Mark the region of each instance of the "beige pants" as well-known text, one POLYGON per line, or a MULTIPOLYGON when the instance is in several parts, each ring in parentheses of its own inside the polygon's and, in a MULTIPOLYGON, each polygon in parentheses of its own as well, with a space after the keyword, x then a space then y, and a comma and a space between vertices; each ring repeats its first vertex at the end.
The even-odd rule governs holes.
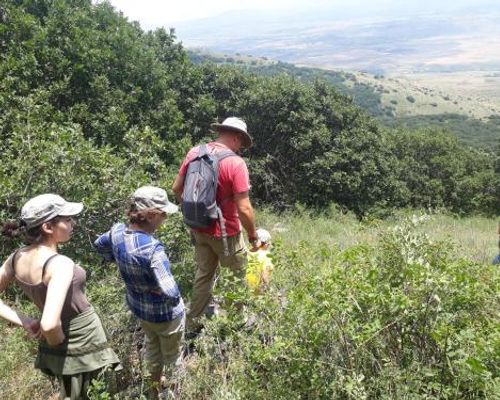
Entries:
POLYGON ((216 270, 219 264, 224 267, 229 267, 232 271, 234 275, 243 279, 245 275, 245 269, 247 262, 247 251, 243 237, 241 232, 234 236, 227 238, 229 254, 229 256, 224 256, 224 248, 222 240, 206 234, 193 231, 193 237, 195 248, 195 255, 197 266, 197 270, 193 287, 192 297, 187 318, 187 331, 193 330, 196 326, 196 319, 201 316, 210 302, 215 278, 216 270))
POLYGON ((145 346, 144 361, 146 372, 152 374, 162 372, 164 366, 168 369, 167 374, 170 375, 173 370, 181 364, 182 341, 185 324, 185 314, 171 321, 156 323, 138 319, 145 334, 145 346))

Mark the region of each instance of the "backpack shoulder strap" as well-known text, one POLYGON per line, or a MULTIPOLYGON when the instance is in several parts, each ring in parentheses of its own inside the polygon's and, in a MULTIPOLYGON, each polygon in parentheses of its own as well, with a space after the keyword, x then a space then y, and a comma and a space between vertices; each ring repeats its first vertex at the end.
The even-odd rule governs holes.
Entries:
POLYGON ((218 177, 219 164, 222 160, 231 156, 237 156, 237 154, 230 150, 225 150, 215 154, 215 163, 216 173, 218 177))
POLYGON ((216 152, 213 156, 214 160, 213 167, 215 172, 216 182, 218 181, 219 168, 219 164, 223 159, 237 154, 230 150, 223 150, 225 151, 216 152))
POLYGON ((224 159, 231 156, 236 156, 238 155, 231 150, 225 150, 217 153, 215 153, 215 157, 217 160, 217 162, 219 162, 224 159))
POLYGON ((199 147, 199 149, 197 157, 200 158, 201 158, 208 154, 207 148, 206 144, 201 144, 199 147))

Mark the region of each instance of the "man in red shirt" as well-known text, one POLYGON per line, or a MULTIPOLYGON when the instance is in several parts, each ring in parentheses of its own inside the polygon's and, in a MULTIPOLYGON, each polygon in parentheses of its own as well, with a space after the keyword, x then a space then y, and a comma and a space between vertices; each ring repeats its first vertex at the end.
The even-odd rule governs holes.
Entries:
MULTIPOLYGON (((244 278, 247 259, 247 251, 241 230, 242 225, 246 231, 253 251, 259 247, 256 230, 254 212, 249 196, 250 184, 248 170, 245 162, 241 157, 234 155, 222 159, 219 163, 219 172, 216 199, 217 203, 221 209, 225 222, 229 255, 225 255, 220 224, 216 221, 210 227, 192 229, 197 267, 191 302, 188 313, 186 331, 193 331, 197 326, 196 319, 201 316, 210 302, 213 288, 216 270, 219 263, 230 268, 236 276, 244 278)), ((230 150, 236 153, 242 148, 249 148, 252 144, 252 138, 247 131, 246 122, 233 116, 224 120, 222 124, 212 124, 213 129, 218 133, 217 139, 213 142, 207 144, 207 151, 215 153, 230 150)), ((186 172, 189 162, 197 156, 199 151, 199 145, 189 151, 182 164, 172 187, 177 199, 181 202, 186 172)))

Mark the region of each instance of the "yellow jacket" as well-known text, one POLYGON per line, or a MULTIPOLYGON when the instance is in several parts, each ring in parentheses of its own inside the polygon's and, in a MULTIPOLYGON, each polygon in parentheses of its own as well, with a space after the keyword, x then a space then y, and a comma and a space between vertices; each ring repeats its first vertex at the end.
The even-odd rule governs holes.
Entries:
POLYGON ((246 280, 249 287, 254 293, 259 293, 262 286, 269 282, 271 273, 273 269, 272 261, 268 250, 264 250, 260 249, 255 252, 249 252, 247 268, 246 273, 246 280))

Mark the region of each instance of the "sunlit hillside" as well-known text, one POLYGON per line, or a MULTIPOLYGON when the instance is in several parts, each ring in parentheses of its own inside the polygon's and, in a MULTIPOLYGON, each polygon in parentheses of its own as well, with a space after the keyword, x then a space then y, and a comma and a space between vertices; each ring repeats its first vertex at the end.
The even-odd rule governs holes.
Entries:
POLYGON ((406 75, 389 75, 360 72, 314 68, 310 66, 289 64, 263 57, 258 57, 238 52, 234 54, 223 54, 200 48, 189 50, 190 58, 197 63, 211 62, 220 65, 231 65, 263 75, 284 74, 306 81, 325 80, 333 85, 341 92, 353 98, 355 103, 390 126, 408 126, 413 129, 429 126, 443 127, 453 133, 465 144, 493 151, 497 148, 500 138, 500 73, 482 72, 425 73, 406 75))
MULTIPOLYGON (((214 292, 219 313, 203 320, 204 330, 185 338, 182 365, 171 378, 178 399, 195 400, 373 400, 493 400, 500 394, 499 313, 500 269, 491 262, 498 251, 497 221, 500 208, 500 155, 482 118, 480 134, 461 137, 454 129, 446 130, 439 126, 411 127, 409 117, 421 119, 453 114, 406 115, 407 125, 390 126, 405 102, 418 106, 437 96, 466 96, 437 86, 425 94, 419 83, 411 87, 411 93, 398 93, 406 83, 395 77, 303 68, 242 52, 238 59, 226 54, 221 62, 204 63, 189 53, 174 32, 164 29, 145 31, 106 1, 78 0, 3 0, 0 4, 0 217, 2 232, 0 255, 2 262, 24 245, 26 227, 20 224, 23 204, 41 193, 55 193, 85 206, 72 231, 68 217, 61 221, 45 214, 44 227, 67 226, 49 231, 35 249, 62 253, 86 270, 86 291, 124 368, 118 373, 105 372, 92 382, 87 394, 90 400, 145 400, 148 381, 143 369, 144 333, 124 300, 124 284, 115 264, 104 262, 94 249, 94 240, 117 222, 127 222, 130 197, 141 185, 164 187, 173 201, 172 185, 187 152, 194 146, 217 138, 212 125, 234 115, 245 120, 254 143, 239 153, 248 166, 251 184, 250 196, 258 226, 267 228, 272 234, 272 277, 258 296, 225 268, 220 268, 214 292)), ((16 320, 3 303, 37 320, 43 314, 19 288, 8 263, 0 275, 0 400, 56 400, 59 386, 33 367, 39 343, 5 320, 16 320)), ((155 232, 167 251, 173 274, 186 303, 190 302, 196 268, 191 234, 180 213, 166 214, 163 226, 155 232)), ((94 346, 70 349, 77 358, 93 354, 94 346)), ((55 313, 49 312, 55 321, 41 335, 50 341, 51 332, 59 331, 55 313)), ((64 339, 54 350, 64 358, 69 357, 64 339)), ((38 279, 42 265, 23 266, 38 279)), ((162 289, 152 275, 148 295, 162 289)), ((473 119, 453 119, 470 130, 473 119)), ((51 293, 53 280, 54 272, 46 276, 51 293)), ((436 108, 449 104, 443 97, 436 108)))

